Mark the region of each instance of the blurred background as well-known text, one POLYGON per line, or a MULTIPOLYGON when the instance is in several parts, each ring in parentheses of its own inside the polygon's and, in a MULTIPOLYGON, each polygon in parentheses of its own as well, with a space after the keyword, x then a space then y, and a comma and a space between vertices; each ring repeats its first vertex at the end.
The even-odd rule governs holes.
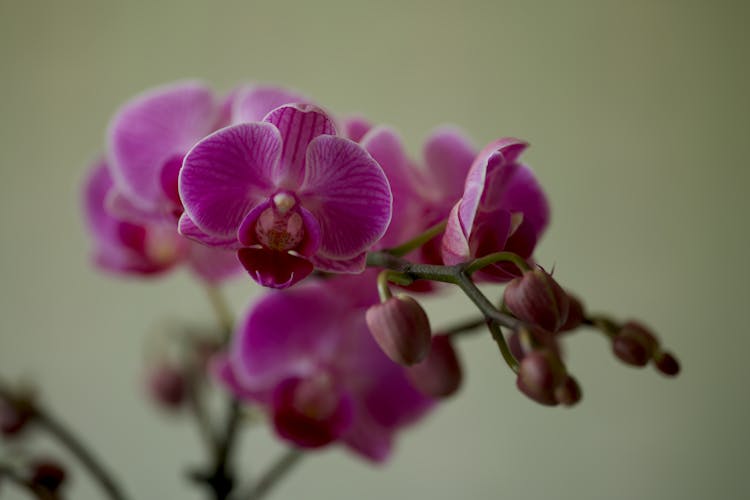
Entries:
MULTIPOLYGON (((568 342, 570 366, 584 387, 584 401, 574 409, 542 408, 519 394, 488 333, 461 341, 467 378, 464 389, 422 424, 402 434, 394 460, 376 468, 334 448, 311 456, 281 485, 272 498, 369 499, 394 498, 467 499, 737 499, 750 497, 747 479, 750 409, 747 381, 748 240, 747 149, 750 132, 750 9, 748 2, 638 1, 308 2, 192 2, 0 1, 0 373, 5 379, 34 381, 44 389, 44 400, 81 433, 120 475, 134 499, 202 498, 184 478, 186 467, 203 464, 201 444, 190 421, 162 416, 144 398, 141 384, 145 338, 164 317, 210 322, 212 313, 202 292, 184 271, 145 284, 98 274, 88 263, 89 243, 79 211, 80 186, 89 163, 102 148, 107 121, 120 104, 145 88, 188 77, 204 78, 222 92, 243 81, 273 82, 299 89, 338 114, 355 112, 398 127, 414 156, 431 128, 448 121, 465 128, 479 146, 501 135, 521 136, 533 145, 524 157, 535 169, 553 204, 553 223, 538 251, 540 263, 555 267, 557 278, 587 299, 590 309, 643 318, 682 360, 684 372, 675 381, 618 363, 602 337, 586 330, 568 342)), ((266 430, 252 430, 242 440, 243 471, 258 473, 282 448, 266 430)), ((472 314, 468 301, 457 294, 427 303, 437 326, 472 314)), ((259 290, 242 278, 227 290, 238 313, 259 290)), ((85 476, 77 473, 69 487, 70 499, 96 499, 100 494, 85 476)), ((6 486, 1 498, 22 498, 6 486)), ((46 441, 38 440, 37 449, 54 451, 46 441)))

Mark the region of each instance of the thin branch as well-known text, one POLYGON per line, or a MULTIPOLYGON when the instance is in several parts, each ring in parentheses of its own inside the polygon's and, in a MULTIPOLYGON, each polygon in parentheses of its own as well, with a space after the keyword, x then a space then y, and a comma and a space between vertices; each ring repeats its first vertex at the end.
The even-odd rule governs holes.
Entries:
POLYGON ((264 473, 252 488, 245 494, 238 496, 236 500, 261 500, 271 491, 286 474, 288 474, 304 455, 304 453, 296 449, 289 449, 278 459, 264 473))

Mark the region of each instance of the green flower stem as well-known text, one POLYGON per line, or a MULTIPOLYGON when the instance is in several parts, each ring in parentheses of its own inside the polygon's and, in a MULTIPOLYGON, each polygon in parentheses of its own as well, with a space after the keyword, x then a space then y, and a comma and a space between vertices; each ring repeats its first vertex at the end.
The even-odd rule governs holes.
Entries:
POLYGON ((583 320, 583 324, 596 329, 605 335, 611 340, 616 336, 621 327, 618 323, 609 317, 598 314, 588 316, 583 320))
POLYGON ((484 326, 486 324, 486 320, 483 316, 477 318, 471 319, 451 325, 447 327, 435 330, 438 334, 448 335, 454 338, 465 335, 466 334, 473 333, 480 327, 484 326))
POLYGON ((506 362, 514 372, 518 370, 518 363, 512 355, 500 330, 500 326, 516 329, 524 324, 514 317, 498 310, 472 281, 469 274, 466 270, 474 262, 450 266, 446 266, 414 263, 386 252, 373 252, 367 254, 367 266, 372 267, 386 268, 407 276, 413 280, 423 279, 453 284, 459 286, 462 290, 478 308, 491 325, 490 330, 496 343, 497 343, 506 362))
POLYGON ((518 255, 511 252, 503 251, 486 255, 471 262, 466 266, 465 271, 468 275, 470 275, 479 270, 490 265, 500 262, 511 262, 523 272, 530 270, 530 267, 526 261, 518 255))
POLYGON ((389 282, 395 283, 399 285, 406 286, 410 285, 414 280, 407 275, 402 273, 390 270, 385 270, 378 274, 377 282, 378 292, 382 304, 391 298, 392 294, 388 285, 389 282))
POLYGON ((394 256, 403 256, 422 246, 444 232, 447 224, 447 220, 434 225, 416 237, 398 246, 384 251, 394 256))

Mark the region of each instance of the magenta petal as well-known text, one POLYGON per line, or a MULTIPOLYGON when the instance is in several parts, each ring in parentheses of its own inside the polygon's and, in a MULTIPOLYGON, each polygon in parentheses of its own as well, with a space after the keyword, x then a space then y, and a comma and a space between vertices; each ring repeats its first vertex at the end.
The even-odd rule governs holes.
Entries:
POLYGON ((255 85, 247 87, 239 92, 234 102, 232 112, 232 123, 254 122, 263 120, 264 117, 273 110, 285 104, 302 103, 310 103, 309 99, 298 93, 280 87, 255 85))
POLYGON ((373 421, 372 417, 366 414, 358 414, 354 424, 344 437, 344 441, 353 452, 375 463, 384 463, 390 456, 393 448, 394 436, 393 430, 387 429, 373 421))
POLYGON ((530 168, 521 164, 517 164, 512 176, 508 181, 503 193, 501 206, 512 213, 517 212, 522 213, 524 222, 530 225, 535 235, 539 237, 549 223, 550 213, 549 203, 543 190, 530 168))
POLYGON ((339 438, 352 425, 353 415, 351 398, 328 380, 324 374, 315 374, 306 378, 293 377, 283 380, 277 387, 273 394, 273 422, 275 429, 280 436, 302 447, 309 448, 317 448, 327 445, 339 438))
POLYGON ((461 197, 465 180, 476 154, 476 149, 468 138, 457 128, 445 126, 435 130, 425 142, 423 154, 428 170, 427 174, 433 179, 440 193, 442 202, 451 205, 461 197))
POLYGON ((377 162, 383 170, 389 182, 393 199, 392 211, 394 215, 386 233, 378 244, 378 248, 386 248, 396 246, 406 241, 423 230, 425 222, 422 216, 423 207, 417 194, 414 172, 401 141, 397 134, 391 129, 384 127, 378 127, 369 131, 360 144, 377 162))
POLYGON ((281 141, 277 130, 271 125, 263 123, 252 123, 227 127, 205 138, 193 147, 186 156, 179 178, 179 192, 187 214, 202 231, 223 237, 236 237, 237 229, 249 211, 273 192, 274 187, 271 181, 272 173, 277 164, 281 148, 281 141))
POLYGON ((210 359, 209 371, 214 378, 237 398, 246 402, 269 402, 271 398, 271 391, 267 390, 251 390, 244 386, 239 378, 238 378, 232 365, 230 356, 226 353, 219 353, 210 359))
POLYGON ((315 266, 315 268, 321 271, 342 274, 358 274, 364 271, 366 267, 366 252, 362 252, 362 253, 352 258, 340 259, 335 259, 323 257, 319 255, 311 257, 311 260, 315 266))
POLYGON ((211 247, 218 247, 226 249, 234 250, 238 249, 242 246, 235 236, 227 237, 223 237, 207 234, 197 227, 187 214, 183 213, 178 222, 178 230, 180 234, 192 240, 211 247))
POLYGON ((208 87, 196 82, 186 82, 158 88, 136 97, 120 109, 110 125, 109 134, 109 146, 114 177, 120 189, 138 204, 148 207, 156 206, 163 201, 159 178, 163 163, 171 157, 183 154, 200 139, 210 133, 218 111, 212 91, 208 87))
POLYGON ((237 255, 241 263, 253 279, 263 286, 279 289, 287 288, 297 283, 309 275, 314 269, 313 264, 305 258, 291 254, 287 252, 274 251, 261 248, 242 248, 238 250, 237 255))
POLYGON ((341 328, 342 306, 329 295, 324 287, 316 283, 311 286, 304 286, 287 291, 271 293, 265 296, 252 307, 234 336, 232 350, 233 366, 237 375, 247 387, 254 388, 268 387, 291 375, 306 376, 319 366, 323 366, 335 358, 339 334, 337 329, 341 328))
POLYGON ((323 110, 315 106, 306 104, 296 104, 279 107, 265 116, 264 121, 275 125, 280 132, 283 144, 283 149, 279 166, 274 172, 273 180, 277 186, 292 190, 296 190, 301 184, 305 175, 305 167, 308 145, 317 137, 321 135, 335 135, 336 131, 334 123, 323 110))
POLYGON ((236 252, 222 248, 217 248, 203 245, 203 244, 191 242, 188 248, 188 263, 192 271, 205 282, 211 284, 216 284, 236 275, 243 268, 237 258, 236 252))
POLYGON ((321 135, 310 144, 304 182, 299 194, 303 205, 316 217, 321 229, 321 244, 319 252, 320 256, 338 259, 354 257, 369 248, 383 236, 390 222, 392 201, 390 187, 382 169, 370 155, 354 142, 343 138, 321 135))
POLYGON ((372 124, 365 118, 358 116, 350 116, 341 120, 342 126, 343 136, 356 142, 360 142, 367 132, 372 128, 372 124))

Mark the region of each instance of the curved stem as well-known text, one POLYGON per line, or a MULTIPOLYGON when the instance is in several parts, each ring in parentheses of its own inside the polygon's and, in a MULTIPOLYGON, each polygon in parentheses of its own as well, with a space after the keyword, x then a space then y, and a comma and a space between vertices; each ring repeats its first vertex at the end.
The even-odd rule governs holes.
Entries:
POLYGON ((398 246, 390 249, 384 251, 395 256, 403 256, 422 246, 444 232, 447 224, 447 220, 446 220, 434 225, 416 237, 398 246))
POLYGON ((261 477, 247 495, 239 497, 247 500, 260 500, 266 496, 272 489, 300 460, 305 455, 300 450, 294 449, 290 449, 285 452, 261 477))
POLYGON ((104 491, 108 497, 114 500, 124 500, 126 497, 121 488, 110 473, 101 462, 64 424, 54 417, 48 412, 37 406, 34 406, 34 422, 45 429, 73 454, 88 471, 104 491))
POLYGON ((482 326, 486 325, 486 320, 483 316, 457 323, 448 327, 435 330, 436 332, 453 337, 461 336, 465 334, 472 333, 482 326))
POLYGON ((466 265, 465 272, 470 275, 479 270, 490 265, 500 262, 511 262, 523 272, 527 271, 531 268, 526 261, 518 255, 511 252, 503 251, 486 255, 486 256, 476 259, 466 265))

